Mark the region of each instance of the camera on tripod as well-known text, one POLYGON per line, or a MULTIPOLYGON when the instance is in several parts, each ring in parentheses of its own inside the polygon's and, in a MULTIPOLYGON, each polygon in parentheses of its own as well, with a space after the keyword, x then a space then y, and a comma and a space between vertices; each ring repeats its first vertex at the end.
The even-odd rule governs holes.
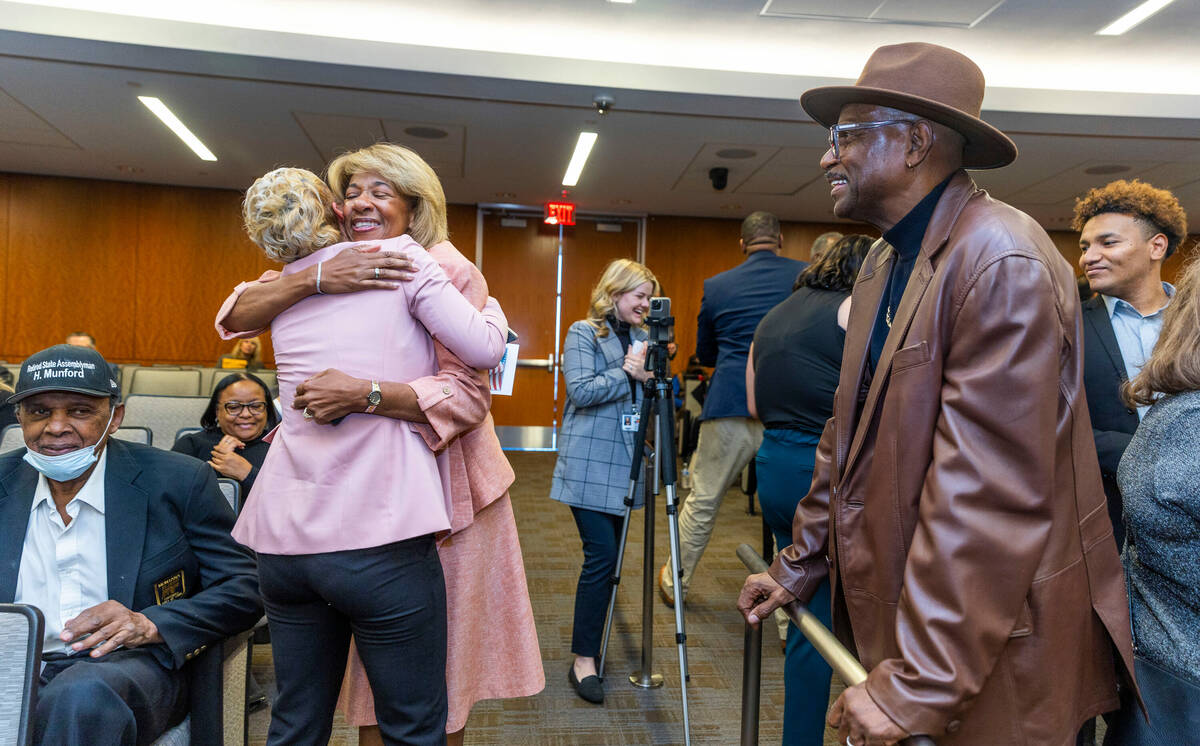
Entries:
POLYGON ((645 364, 645 369, 652 372, 655 378, 669 378, 668 370, 670 357, 667 345, 674 341, 674 327, 675 319, 671 314, 671 301, 669 297, 651 297, 649 311, 645 321, 648 328, 648 347, 645 364))
POLYGON ((653 344, 660 344, 665 345, 674 341, 674 317, 670 315, 671 309, 671 301, 669 297, 651 297, 649 311, 645 322, 649 328, 649 341, 653 344))

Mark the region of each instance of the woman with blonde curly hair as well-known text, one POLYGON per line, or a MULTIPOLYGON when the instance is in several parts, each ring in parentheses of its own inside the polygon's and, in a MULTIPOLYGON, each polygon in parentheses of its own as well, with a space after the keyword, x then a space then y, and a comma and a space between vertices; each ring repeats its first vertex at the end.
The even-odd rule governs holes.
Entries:
POLYGON ((643 393, 639 384, 650 378, 644 367, 647 332, 643 324, 651 299, 660 289, 654 274, 643 264, 620 258, 608 264, 592 292, 587 318, 573 323, 566 336, 562 363, 567 397, 550 497, 570 507, 583 544, 584 561, 576 591, 572 642, 573 662, 567 676, 581 698, 600 705, 605 694, 595 666, 610 595, 610 578, 615 568, 630 468, 635 448, 634 433, 622 425, 622 417, 638 411, 643 393))
POLYGON ((273 707, 268 744, 322 744, 328 741, 352 633, 374 690, 383 735, 388 743, 444 744, 447 706, 445 683, 446 594, 434 536, 451 529, 452 501, 443 467, 420 434, 406 422, 373 414, 390 406, 379 381, 420 379, 436 373, 435 338, 474 367, 494 367, 503 353, 508 326, 494 303, 482 314, 456 290, 438 264, 393 221, 397 212, 382 210, 382 221, 398 229, 383 245, 411 256, 414 276, 394 291, 327 296, 322 288, 323 264, 349 248, 329 221, 331 194, 316 175, 299 169, 277 169, 249 189, 243 209, 248 234, 268 255, 288 260, 277 286, 315 266, 314 295, 278 313, 271 322, 281 400, 290 403, 233 532, 235 539, 258 552, 260 586, 278 656, 274 659, 279 695, 273 707), (334 365, 340 378, 354 382, 355 405, 335 414, 305 396, 305 387, 316 375, 329 376, 334 365))
MULTIPOLYGON (((380 381, 384 401, 374 415, 409 421, 432 452, 443 453, 453 503, 451 536, 437 547, 445 578, 448 611, 446 681, 448 695, 447 744, 461 744, 471 707, 479 700, 533 695, 545 686, 540 654, 509 491, 515 476, 500 447, 489 412, 491 400, 486 377, 444 347, 437 345, 437 373, 405 381, 380 381)), ((445 198, 434 171, 413 151, 391 143, 381 143, 339 157, 329 166, 329 177, 340 200, 334 205, 347 238, 373 243, 405 232, 423 246, 470 302, 481 308, 487 300, 487 285, 481 273, 447 239, 445 198)), ((327 293, 390 287, 406 273, 404 253, 384 249, 375 253, 343 252, 326 264, 327 293), (373 279, 377 268, 383 280, 373 279)), ((289 278, 250 286, 221 322, 230 328, 250 330, 312 293, 312 276, 285 285, 289 278)), ((319 421, 362 409, 360 382, 333 369, 306 381, 293 405, 311 407, 319 421)), ((348 723, 360 727, 360 744, 381 743, 376 701, 361 660, 352 645, 340 702, 348 723)))

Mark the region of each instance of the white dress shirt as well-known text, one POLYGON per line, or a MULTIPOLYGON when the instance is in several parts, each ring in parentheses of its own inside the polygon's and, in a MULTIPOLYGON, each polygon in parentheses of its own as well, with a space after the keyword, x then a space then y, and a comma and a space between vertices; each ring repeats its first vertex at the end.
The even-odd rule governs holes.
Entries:
POLYGON ((105 448, 88 480, 65 508, 71 522, 65 525, 55 506, 46 476, 39 475, 23 545, 14 602, 36 605, 45 617, 44 652, 74 652, 59 638, 64 624, 86 609, 108 600, 105 511, 105 476, 107 452, 105 448))
MULTIPOLYGON (((1126 301, 1112 296, 1102 295, 1126 370, 1128 380, 1136 377, 1152 353, 1162 328, 1165 311, 1176 290, 1170 283, 1162 282, 1163 288, 1169 301, 1154 312, 1144 315, 1126 301)), ((1139 405, 1137 409, 1139 421, 1143 418, 1149 409, 1149 405, 1139 405)))

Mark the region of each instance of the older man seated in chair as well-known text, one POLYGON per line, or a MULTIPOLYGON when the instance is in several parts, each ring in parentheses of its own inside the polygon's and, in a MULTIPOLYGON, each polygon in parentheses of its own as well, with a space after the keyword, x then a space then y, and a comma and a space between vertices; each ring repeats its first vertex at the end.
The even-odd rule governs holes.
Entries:
POLYGON ((262 614, 254 557, 229 536, 235 516, 219 490, 212 469, 202 462, 180 454, 112 439, 125 413, 108 364, 95 349, 58 344, 31 356, 22 364, 12 401, 23 432, 26 450, 0 455, 0 601, 33 604, 42 610, 46 622, 42 673, 33 729, 37 744, 147 744, 187 715, 188 696, 184 665, 211 645, 252 626, 262 614))

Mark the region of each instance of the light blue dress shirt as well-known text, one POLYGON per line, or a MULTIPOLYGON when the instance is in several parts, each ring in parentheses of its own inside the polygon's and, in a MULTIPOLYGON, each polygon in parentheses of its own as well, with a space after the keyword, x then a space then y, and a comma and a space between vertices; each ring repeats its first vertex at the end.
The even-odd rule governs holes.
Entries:
MULTIPOLYGON (((1168 297, 1168 303, 1153 313, 1144 316, 1126 301, 1110 296, 1102 295, 1125 366, 1127 378, 1134 379, 1150 356, 1160 334, 1165 311, 1176 290, 1170 283, 1163 282, 1163 287, 1168 297)), ((1149 409, 1149 405, 1138 406, 1139 422, 1149 409)))

